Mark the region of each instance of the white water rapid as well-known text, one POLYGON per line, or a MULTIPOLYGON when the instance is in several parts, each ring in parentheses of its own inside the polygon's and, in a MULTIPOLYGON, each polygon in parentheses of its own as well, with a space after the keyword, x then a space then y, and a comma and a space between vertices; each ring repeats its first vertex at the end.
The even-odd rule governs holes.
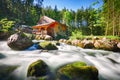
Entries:
MULTIPOLYGON (((54 73, 54 70, 58 68, 58 67, 67 63, 77 61, 81 61, 85 62, 89 65, 94 65, 99 71, 99 80, 120 80, 120 53, 118 53, 107 51, 100 50, 84 49, 77 47, 64 44, 63 43, 59 46, 57 47, 59 48, 58 50, 54 50, 46 52, 41 52, 41 50, 25 51, 15 51, 10 49, 7 45, 6 41, 0 41, 0 65, 18 66, 12 73, 11 71, 11 75, 14 75, 16 78, 16 80, 26 80, 27 69, 30 64, 35 61, 39 59, 41 59, 47 63, 48 65, 52 70, 54 73)), ((5 80, 4 77, 0 79, 1 80, 5 80)))

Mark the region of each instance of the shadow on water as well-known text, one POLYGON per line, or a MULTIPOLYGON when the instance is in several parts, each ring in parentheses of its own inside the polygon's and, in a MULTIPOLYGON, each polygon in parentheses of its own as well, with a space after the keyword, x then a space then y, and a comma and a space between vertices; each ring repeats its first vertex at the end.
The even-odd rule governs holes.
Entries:
POLYGON ((0 70, 1 68, 0 73, 0 80, 14 80, 14 77, 16 76, 12 75, 11 77, 11 73, 19 66, 15 66, 5 65, 0 65, 0 70))
POLYGON ((109 60, 114 64, 120 64, 120 63, 111 58, 107 57, 108 61, 109 60))
POLYGON ((6 57, 6 56, 1 53, 0 54, 0 59, 2 59, 6 57))

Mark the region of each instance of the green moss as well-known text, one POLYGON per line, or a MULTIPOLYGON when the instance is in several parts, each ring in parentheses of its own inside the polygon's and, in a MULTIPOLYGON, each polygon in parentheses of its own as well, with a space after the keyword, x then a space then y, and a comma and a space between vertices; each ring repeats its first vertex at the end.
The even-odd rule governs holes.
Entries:
POLYGON ((55 45, 48 41, 43 41, 45 42, 42 42, 39 44, 43 49, 48 50, 57 50, 58 49, 55 45))
POLYGON ((38 77, 46 75, 48 71, 48 66, 41 60, 37 60, 39 61, 34 62, 29 66, 27 76, 34 76, 38 77))
POLYGON ((61 80, 67 80, 65 79, 70 80, 98 80, 98 72, 96 68, 92 66, 87 66, 85 63, 81 62, 74 62, 76 63, 68 64, 65 66, 59 69, 57 75, 60 79, 61 80))
POLYGON ((41 77, 37 80, 48 80, 47 77, 41 77))
POLYGON ((23 32, 24 36, 26 36, 30 39, 34 39, 34 34, 27 33, 23 32))
POLYGON ((70 65, 71 65, 75 67, 84 66, 86 66, 86 63, 82 62, 75 62, 71 64, 67 64, 70 65))

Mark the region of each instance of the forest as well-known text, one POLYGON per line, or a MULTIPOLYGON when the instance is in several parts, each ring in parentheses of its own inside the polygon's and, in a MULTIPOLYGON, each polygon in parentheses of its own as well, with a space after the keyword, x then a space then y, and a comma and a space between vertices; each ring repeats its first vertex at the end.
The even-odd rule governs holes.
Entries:
POLYGON ((120 0, 0 0, 0 80, 120 80, 120 0), (58 5, 50 5, 46 6, 45 1, 50 1, 56 4, 57 1, 58 5), (64 8, 60 9, 59 4, 62 5, 60 2, 66 3, 64 8), (75 5, 81 6, 76 10, 72 10, 75 5), (94 7, 100 4, 103 3, 100 7, 94 7), (73 3, 69 7, 65 6, 70 4, 68 3, 73 3), (89 7, 82 6, 80 5, 85 4, 89 7), (68 8, 72 6, 72 9, 68 8), (92 3, 86 3, 91 2, 92 3))
POLYGON ((36 25, 40 17, 44 16, 44 15, 54 19, 55 20, 62 23, 67 25, 68 27, 69 36, 70 35, 78 34, 83 35, 87 35, 104 36, 120 36, 120 5, 120 1, 118 0, 103 0, 103 2, 104 4, 100 7, 96 9, 92 7, 99 3, 99 0, 97 0, 87 8, 82 7, 80 8, 76 11, 70 10, 64 7, 64 9, 60 10, 58 10, 57 5, 53 8, 51 6, 43 7, 44 4, 43 3, 44 0, 0 0, 0 31, 9 31, 14 27, 17 25, 22 25, 22 24, 31 26, 36 25))

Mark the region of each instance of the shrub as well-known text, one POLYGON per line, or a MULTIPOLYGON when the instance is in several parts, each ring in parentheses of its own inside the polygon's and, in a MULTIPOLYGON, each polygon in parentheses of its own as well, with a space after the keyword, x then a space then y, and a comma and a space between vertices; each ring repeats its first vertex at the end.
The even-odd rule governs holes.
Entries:
POLYGON ((1 28, 0 31, 7 32, 11 30, 15 23, 15 21, 8 20, 7 18, 4 18, 1 20, 0 21, 1 28))

